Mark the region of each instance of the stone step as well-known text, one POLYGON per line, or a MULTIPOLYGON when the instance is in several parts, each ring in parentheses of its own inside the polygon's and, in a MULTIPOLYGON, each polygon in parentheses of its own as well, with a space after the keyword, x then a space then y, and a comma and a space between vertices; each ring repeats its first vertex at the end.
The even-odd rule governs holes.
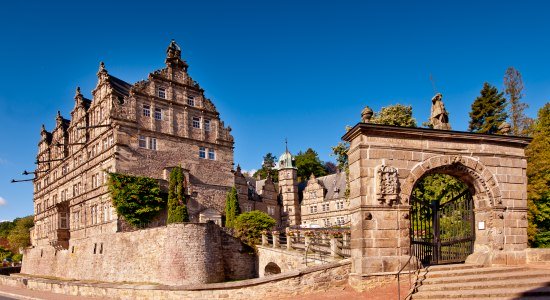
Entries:
POLYGON ((427 270, 427 272, 420 270, 420 276, 423 277, 435 278, 444 277, 473 275, 488 274, 510 272, 523 271, 529 269, 526 267, 486 267, 482 268, 475 268, 452 270, 447 270, 435 271, 427 270))
POLYGON ((421 273, 419 277, 419 282, 423 285, 451 284, 461 282, 465 283, 468 282, 473 282, 504 281, 529 278, 537 278, 542 281, 550 279, 550 272, 547 270, 529 269, 527 270, 516 269, 503 272, 495 272, 485 273, 469 274, 449 276, 450 277, 441 276, 433 278, 429 273, 425 275, 421 273))
POLYGON ((526 288, 492 288, 473 290, 457 290, 435 291, 429 291, 419 292, 412 295, 412 299, 462 299, 466 298, 479 299, 483 298, 504 299, 517 299, 520 297, 548 297, 545 299, 550 299, 550 287, 546 286, 532 289, 526 288))
POLYGON ((483 266, 482 265, 468 264, 462 263, 464 264, 457 264, 439 265, 429 266, 421 269, 421 271, 447 271, 451 270, 472 269, 476 269, 483 268, 483 266))
POLYGON ((488 289, 507 288, 523 288, 532 289, 542 287, 547 287, 550 283, 550 274, 546 274, 546 278, 541 278, 531 277, 519 279, 515 278, 510 278, 506 280, 494 279, 483 281, 474 281, 453 283, 420 285, 418 289, 419 292, 430 291, 437 291, 460 290, 462 291, 467 290, 488 289))

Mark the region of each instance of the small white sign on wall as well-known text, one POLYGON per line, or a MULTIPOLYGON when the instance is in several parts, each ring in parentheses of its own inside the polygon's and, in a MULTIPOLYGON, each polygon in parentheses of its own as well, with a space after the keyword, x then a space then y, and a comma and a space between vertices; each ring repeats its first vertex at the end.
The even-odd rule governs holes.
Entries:
POLYGON ((485 221, 479 221, 478 224, 478 229, 481 230, 485 230, 485 221))

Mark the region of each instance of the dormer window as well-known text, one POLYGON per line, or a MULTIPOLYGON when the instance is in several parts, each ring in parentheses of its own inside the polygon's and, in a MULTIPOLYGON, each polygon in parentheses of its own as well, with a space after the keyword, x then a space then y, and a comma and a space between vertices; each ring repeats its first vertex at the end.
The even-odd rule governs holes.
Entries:
POLYGON ((191 106, 195 106, 195 101, 194 97, 190 96, 188 96, 187 99, 187 104, 191 106))
POLYGON ((158 97, 161 98, 166 99, 166 89, 164 88, 158 88, 158 97))
POLYGON ((211 120, 207 119, 205 119, 204 122, 204 127, 205 131, 210 131, 211 129, 211 120))

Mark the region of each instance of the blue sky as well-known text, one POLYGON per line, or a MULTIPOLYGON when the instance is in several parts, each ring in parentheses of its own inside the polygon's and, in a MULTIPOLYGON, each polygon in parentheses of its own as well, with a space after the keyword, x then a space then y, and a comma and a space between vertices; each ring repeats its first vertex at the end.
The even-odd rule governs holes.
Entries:
POLYGON ((110 73, 131 83, 146 78, 149 72, 163 67, 165 49, 172 38, 178 42, 190 67, 189 72, 201 85, 220 111, 222 119, 233 128, 235 140, 235 161, 247 170, 260 167, 264 153, 271 152, 278 156, 284 149, 284 139, 288 138, 290 151, 295 152, 311 147, 318 151, 322 160, 331 160, 330 147, 338 142, 346 125, 357 124, 361 109, 367 104, 375 110, 394 103, 411 104, 418 124, 427 120, 434 91, 429 79, 431 74, 449 112, 453 130, 467 130, 469 108, 485 81, 502 89, 503 73, 508 66, 514 66, 522 73, 525 85, 525 100, 530 106, 526 113, 534 118, 537 109, 550 100, 550 5, 542 1, 209 1, 90 1, 86 4, 68 1, 8 1, 0 9, 0 221, 32 213, 32 187, 30 183, 10 184, 9 180, 24 178, 20 172, 33 169, 41 123, 52 129, 57 109, 67 118, 72 107, 75 87, 80 86, 87 98, 95 85, 98 63, 104 60, 110 73))

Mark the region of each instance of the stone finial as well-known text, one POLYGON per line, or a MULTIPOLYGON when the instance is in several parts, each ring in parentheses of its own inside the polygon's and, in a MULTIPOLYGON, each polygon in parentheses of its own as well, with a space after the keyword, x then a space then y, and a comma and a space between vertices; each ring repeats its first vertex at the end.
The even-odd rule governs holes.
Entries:
POLYGON ((367 106, 362 110, 361 115, 361 122, 365 123, 369 123, 373 115, 373 110, 368 106, 367 106))
POLYGON ((75 100, 79 100, 82 99, 83 95, 82 95, 80 87, 77 86, 76 89, 74 98, 75 100))
POLYGON ((172 40, 166 50, 166 57, 165 62, 168 67, 179 69, 183 69, 183 71, 187 71, 188 66, 186 62, 185 61, 181 59, 181 49, 179 45, 172 38, 172 40))
POLYGON ((44 124, 42 124, 41 127, 41 132, 46 132, 46 129, 44 124))
POLYGON ((499 133, 505 135, 509 135, 511 131, 511 125, 508 123, 504 121, 499 125, 498 130, 499 133))
POLYGON ((239 163, 236 168, 236 173, 239 174, 241 173, 241 168, 239 163))
POLYGON ((437 93, 432 99, 432 104, 431 111, 430 122, 434 129, 447 130, 451 130, 451 127, 449 123, 448 113, 446 110, 442 100, 442 93, 437 93))
POLYGON ((180 58, 181 60, 181 49, 174 39, 172 39, 166 51, 167 55, 167 58, 180 58))
POLYGON ((315 180, 316 177, 315 176, 313 173, 311 173, 310 178, 310 180, 315 180))

